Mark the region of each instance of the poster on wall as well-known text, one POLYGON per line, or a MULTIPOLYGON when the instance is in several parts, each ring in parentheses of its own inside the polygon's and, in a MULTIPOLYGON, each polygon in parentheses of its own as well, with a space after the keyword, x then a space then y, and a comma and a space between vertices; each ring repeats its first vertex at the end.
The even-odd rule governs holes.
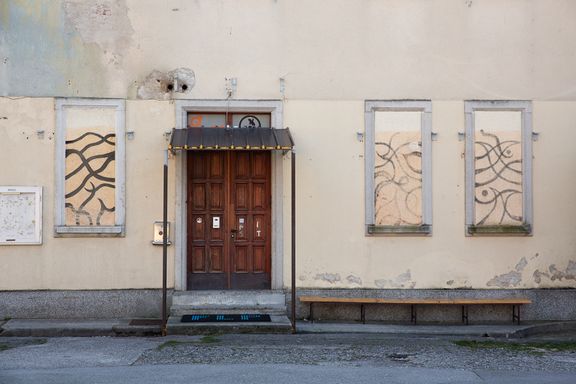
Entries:
POLYGON ((0 186, 0 245, 29 245, 42 243, 42 187, 10 186, 0 186))

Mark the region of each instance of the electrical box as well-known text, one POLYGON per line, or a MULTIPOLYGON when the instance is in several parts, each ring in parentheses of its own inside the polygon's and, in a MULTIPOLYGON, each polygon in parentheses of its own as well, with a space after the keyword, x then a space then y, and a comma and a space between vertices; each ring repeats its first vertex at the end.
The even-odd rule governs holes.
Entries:
MULTIPOLYGON (((154 234, 152 244, 157 245, 163 245, 163 221, 157 221, 155 222, 154 223, 154 234)), ((171 243, 169 239, 170 239, 170 222, 168 222, 167 225, 167 237, 168 239, 167 244, 170 245, 171 243)))

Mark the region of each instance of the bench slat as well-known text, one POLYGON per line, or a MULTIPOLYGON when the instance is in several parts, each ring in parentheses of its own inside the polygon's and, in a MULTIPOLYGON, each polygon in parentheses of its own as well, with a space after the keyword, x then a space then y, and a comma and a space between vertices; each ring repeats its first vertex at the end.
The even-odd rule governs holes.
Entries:
POLYGON ((437 298, 415 299, 401 299, 379 298, 349 298, 333 297, 311 296, 301 296, 300 301, 304 303, 350 303, 371 304, 369 303, 386 304, 437 305, 509 305, 532 304, 531 300, 527 298, 513 298, 491 299, 473 299, 467 298, 449 299, 437 298))

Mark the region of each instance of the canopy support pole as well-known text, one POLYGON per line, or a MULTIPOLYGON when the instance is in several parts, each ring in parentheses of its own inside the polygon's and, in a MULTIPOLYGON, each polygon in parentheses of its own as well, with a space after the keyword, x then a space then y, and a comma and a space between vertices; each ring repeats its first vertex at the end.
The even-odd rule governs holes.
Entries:
POLYGON ((294 334, 297 332, 296 327, 296 179, 295 175, 296 155, 294 149, 291 152, 291 313, 292 333, 294 334))
POLYGON ((168 150, 166 150, 164 159, 163 172, 163 226, 162 230, 163 236, 163 244, 162 273, 162 326, 161 328, 162 336, 166 336, 167 332, 167 250, 168 242, 167 227, 168 193, 168 150))

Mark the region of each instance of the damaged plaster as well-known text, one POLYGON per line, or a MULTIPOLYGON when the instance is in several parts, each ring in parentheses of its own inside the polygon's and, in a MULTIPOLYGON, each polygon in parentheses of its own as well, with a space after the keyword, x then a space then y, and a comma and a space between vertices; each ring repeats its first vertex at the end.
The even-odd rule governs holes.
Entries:
POLYGON ((107 70, 102 49, 95 44, 87 44, 82 41, 77 30, 70 28, 66 20, 65 3, 58 1, 34 1, 14 0, 9 2, 0 2, 0 56, 2 60, 0 67, 0 95, 7 96, 53 97, 58 96, 79 97, 102 97, 108 94, 110 84, 107 80, 107 70))
POLYGON ((124 54, 132 44, 132 39, 134 30, 128 17, 128 9, 125 0, 100 0, 96 2, 87 2, 83 0, 67 0, 63 5, 67 24, 76 31, 84 43, 89 44, 96 44, 103 52, 106 58, 106 62, 118 66, 121 62, 124 54))
POLYGON ((492 287, 506 288, 509 287, 517 287, 521 283, 523 270, 525 269, 528 263, 525 257, 524 257, 516 264, 515 269, 507 273, 496 276, 489 281, 488 280, 487 286, 492 287))
POLYGON ((173 97, 174 92, 183 93, 189 93, 195 85, 195 75, 194 71, 188 68, 180 68, 167 72, 163 72, 156 70, 154 70, 149 74, 138 88, 137 93, 139 99, 146 99, 167 100, 173 97))
POLYGON ((407 271, 399 275, 394 279, 385 279, 375 280, 375 285, 380 288, 415 288, 416 282, 412 280, 411 271, 407 269, 407 271))
POLYGON ((362 279, 359 277, 354 275, 350 275, 346 277, 346 280, 351 284, 356 284, 361 286, 362 284, 362 279))
POLYGON ((334 274, 328 273, 324 273, 320 274, 316 274, 314 278, 315 280, 319 280, 327 282, 331 284, 341 281, 341 277, 339 273, 334 274))
POLYGON ((562 281, 563 279, 568 280, 576 280, 576 261, 570 260, 565 270, 558 270, 555 264, 551 264, 548 269, 548 272, 542 272, 538 270, 534 271, 533 275, 534 283, 541 284, 543 276, 544 277, 552 281, 562 281))

